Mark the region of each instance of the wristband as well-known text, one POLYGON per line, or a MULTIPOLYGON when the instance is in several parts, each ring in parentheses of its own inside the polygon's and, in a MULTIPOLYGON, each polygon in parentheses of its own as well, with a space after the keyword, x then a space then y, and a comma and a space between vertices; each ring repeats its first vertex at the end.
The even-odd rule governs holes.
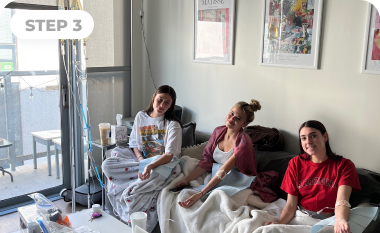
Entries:
POLYGON ((335 206, 335 207, 342 206, 346 206, 350 208, 351 206, 348 201, 345 200, 341 200, 337 202, 335 206))
POLYGON ((201 190, 198 192, 202 194, 202 196, 204 196, 203 191, 201 190))

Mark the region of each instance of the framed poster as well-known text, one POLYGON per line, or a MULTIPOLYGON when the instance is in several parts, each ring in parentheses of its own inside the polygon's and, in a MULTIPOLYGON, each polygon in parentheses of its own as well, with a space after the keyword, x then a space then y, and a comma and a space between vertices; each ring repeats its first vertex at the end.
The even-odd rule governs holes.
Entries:
POLYGON ((194 39, 193 62, 200 62, 233 65, 233 56, 234 22, 235 0, 194 0, 194 39))
POLYGON ((263 0, 263 10, 264 14, 262 28, 262 37, 260 65, 267 66, 272 66, 296 68, 317 69, 318 65, 321 23, 323 4, 323 0, 263 0))
POLYGON ((367 19, 366 26, 364 44, 362 63, 362 73, 380 74, 380 18, 379 13, 376 9, 372 4, 368 3, 367 19))

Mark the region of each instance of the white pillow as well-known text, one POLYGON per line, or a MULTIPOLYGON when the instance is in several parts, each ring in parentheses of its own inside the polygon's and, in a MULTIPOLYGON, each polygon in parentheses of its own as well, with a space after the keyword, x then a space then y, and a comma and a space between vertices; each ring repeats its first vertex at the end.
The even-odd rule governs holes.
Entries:
POLYGON ((208 141, 205 142, 194 146, 183 148, 181 150, 181 156, 185 156, 184 155, 200 160, 202 159, 202 157, 203 151, 206 146, 208 142, 208 141))

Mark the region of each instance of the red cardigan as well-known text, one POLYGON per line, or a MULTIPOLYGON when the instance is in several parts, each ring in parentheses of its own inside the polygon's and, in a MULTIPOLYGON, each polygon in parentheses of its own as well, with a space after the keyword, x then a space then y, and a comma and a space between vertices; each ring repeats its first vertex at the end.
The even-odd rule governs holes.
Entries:
MULTIPOLYGON (((234 148, 235 164, 239 171, 246 175, 251 176, 256 176, 256 181, 251 184, 250 188, 259 192, 261 198, 266 202, 272 202, 277 199, 277 195, 271 190, 269 188, 270 183, 274 182, 278 177, 278 172, 266 172, 257 174, 257 170, 255 154, 252 142, 249 136, 241 130, 240 130, 236 138, 234 148), (268 180, 268 176, 271 178, 268 180)), ((211 172, 212 170, 213 163, 216 163, 213 158, 213 154, 215 149, 219 142, 223 140, 227 130, 227 126, 218 126, 213 132, 209 141, 204 150, 202 155, 202 159, 197 165, 201 167, 207 171, 211 172)))

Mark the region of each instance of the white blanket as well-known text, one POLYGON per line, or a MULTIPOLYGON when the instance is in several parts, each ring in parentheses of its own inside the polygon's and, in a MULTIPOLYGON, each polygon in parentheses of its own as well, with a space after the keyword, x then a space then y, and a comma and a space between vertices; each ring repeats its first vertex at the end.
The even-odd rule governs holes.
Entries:
MULTIPOLYGON (((174 194, 169 191, 173 187, 193 170, 197 166, 198 160, 185 156, 181 158, 183 165, 183 173, 173 180, 170 185, 163 189, 158 198, 157 205, 161 232, 188 232, 192 233, 205 232, 244 233, 299 233, 310 232, 311 226, 320 221, 309 217, 297 210, 296 217, 287 225, 276 225, 264 226, 265 222, 277 220, 281 212, 285 202, 281 199, 273 203, 262 210, 254 209, 250 208, 247 204, 248 199, 252 200, 252 191, 248 189, 240 192, 231 197, 227 196, 223 191, 217 190, 213 191, 206 200, 200 200, 188 209, 183 208, 178 205, 178 201, 184 201, 197 191, 190 189, 185 189, 179 194, 174 194)), ((202 184, 204 175, 189 184, 196 187, 202 184)), ((260 205, 259 202, 255 207, 260 205)))
POLYGON ((180 166, 176 165, 169 177, 166 178, 153 171, 148 179, 141 181, 138 177, 139 162, 137 162, 133 153, 130 149, 115 148, 111 153, 111 157, 105 160, 102 165, 103 172, 108 177, 107 190, 107 195, 113 208, 114 213, 118 215, 126 223, 130 224, 130 214, 139 211, 147 212, 147 219, 146 230, 150 233, 156 225, 158 220, 156 202, 160 191, 169 184, 180 174, 181 170, 180 166))

